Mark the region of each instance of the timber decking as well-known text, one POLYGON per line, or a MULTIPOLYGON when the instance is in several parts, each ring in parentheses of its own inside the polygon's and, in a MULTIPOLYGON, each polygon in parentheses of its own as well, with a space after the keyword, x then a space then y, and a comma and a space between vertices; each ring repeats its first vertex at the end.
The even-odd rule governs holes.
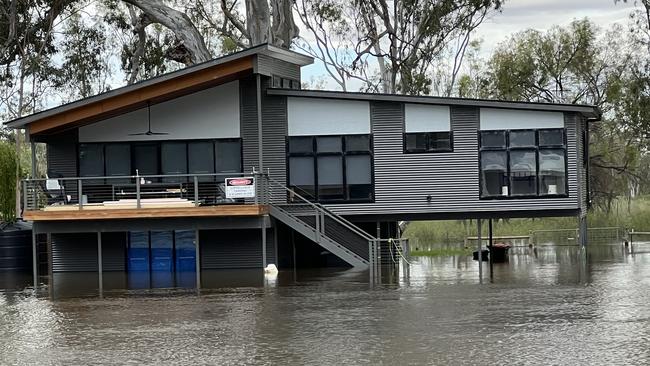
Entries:
POLYGON ((99 220, 122 219, 147 218, 197 217, 251 216, 260 216, 268 214, 268 207, 265 205, 259 205, 247 204, 245 205, 226 205, 194 207, 158 208, 108 209, 74 210, 52 211, 25 211, 23 215, 23 219, 29 221, 53 221, 76 220, 99 220))

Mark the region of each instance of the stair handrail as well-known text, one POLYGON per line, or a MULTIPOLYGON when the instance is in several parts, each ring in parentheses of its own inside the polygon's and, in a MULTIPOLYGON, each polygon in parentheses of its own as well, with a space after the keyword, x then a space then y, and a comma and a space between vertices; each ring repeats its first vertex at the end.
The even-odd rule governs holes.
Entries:
POLYGON ((317 204, 310 201, 290 188, 278 181, 270 177, 268 174, 262 173, 261 175, 268 181, 273 184, 283 189, 292 195, 292 197, 296 197, 318 211, 325 214, 334 220, 348 229, 352 231, 366 240, 371 241, 376 241, 377 239, 371 235, 365 232, 357 227, 352 223, 338 215, 330 211, 320 204, 317 204))

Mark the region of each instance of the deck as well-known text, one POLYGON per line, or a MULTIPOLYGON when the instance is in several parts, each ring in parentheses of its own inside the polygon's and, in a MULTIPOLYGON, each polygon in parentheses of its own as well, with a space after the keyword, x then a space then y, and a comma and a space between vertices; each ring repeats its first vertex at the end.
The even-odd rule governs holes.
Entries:
POLYGON ((232 204, 230 205, 204 206, 194 207, 167 207, 145 208, 93 208, 52 210, 28 210, 23 213, 23 219, 30 221, 54 221, 77 220, 101 220, 122 219, 147 218, 201 217, 249 216, 260 216, 267 215, 269 210, 267 205, 244 204, 232 204))

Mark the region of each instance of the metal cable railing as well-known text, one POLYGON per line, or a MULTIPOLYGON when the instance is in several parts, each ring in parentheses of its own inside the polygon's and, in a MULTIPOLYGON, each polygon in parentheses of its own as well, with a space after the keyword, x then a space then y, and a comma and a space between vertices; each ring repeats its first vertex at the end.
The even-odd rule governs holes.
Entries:
POLYGON ((241 204, 246 202, 242 199, 226 197, 225 178, 237 178, 245 175, 241 173, 212 173, 205 174, 149 175, 84 177, 64 178, 28 179, 22 181, 23 195, 22 203, 24 211, 39 210, 63 210, 141 208, 182 207, 205 206, 227 204, 241 204))

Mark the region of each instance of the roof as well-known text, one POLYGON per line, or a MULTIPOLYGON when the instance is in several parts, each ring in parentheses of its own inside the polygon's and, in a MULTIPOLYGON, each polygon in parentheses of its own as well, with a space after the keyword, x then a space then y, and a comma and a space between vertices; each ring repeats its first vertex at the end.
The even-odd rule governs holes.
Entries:
POLYGON ((583 114, 587 118, 596 121, 601 119, 601 112, 598 107, 592 105, 574 104, 562 104, 495 100, 462 98, 422 96, 417 96, 393 94, 329 91, 297 89, 288 89, 274 88, 266 90, 268 95, 318 98, 375 101, 399 102, 441 105, 471 106, 478 107, 530 110, 543 111, 572 112, 583 114))
POLYGON ((108 100, 124 94, 136 91, 188 75, 255 55, 262 54, 298 65, 303 66, 313 63, 313 58, 302 54, 267 44, 262 44, 250 48, 214 59, 179 70, 102 93, 42 111, 6 122, 5 126, 12 128, 22 128, 33 122, 95 103, 108 100))

